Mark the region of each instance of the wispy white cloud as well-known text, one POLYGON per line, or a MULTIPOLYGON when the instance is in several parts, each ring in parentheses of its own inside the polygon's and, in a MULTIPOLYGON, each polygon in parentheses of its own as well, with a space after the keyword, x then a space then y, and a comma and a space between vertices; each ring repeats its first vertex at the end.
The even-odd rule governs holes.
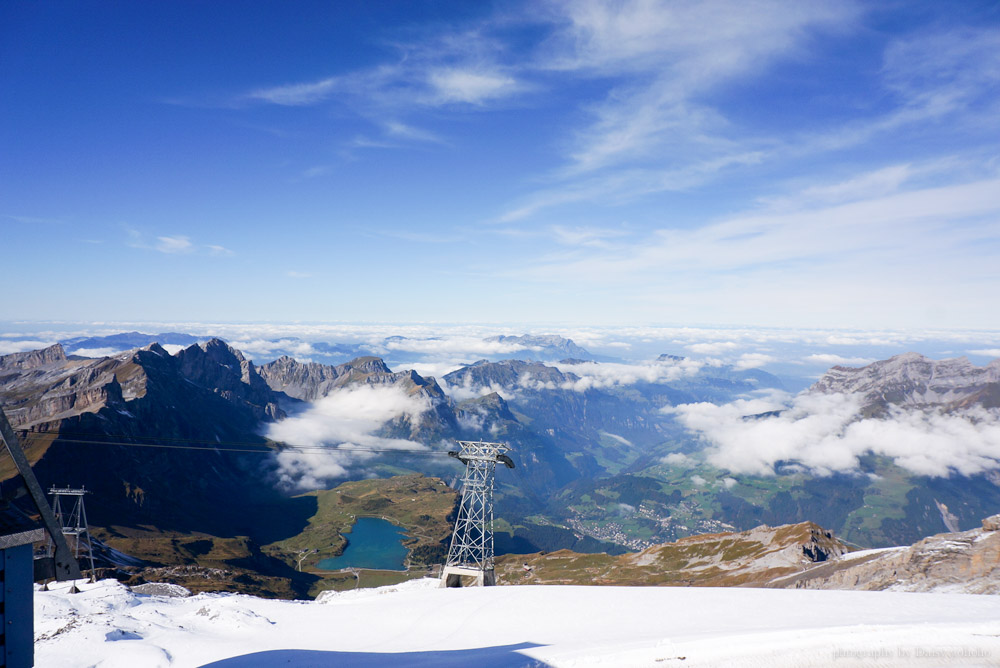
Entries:
POLYGON ((570 227, 557 225, 550 228, 551 235, 558 243, 568 246, 574 246, 607 248, 612 245, 612 240, 619 239, 630 234, 627 230, 616 228, 600 228, 591 226, 587 227, 570 227))
POLYGON ((5 355, 14 353, 25 352, 44 348, 56 342, 51 340, 25 339, 23 340, 0 340, 0 355, 5 355))
POLYGON ((740 344, 732 341, 717 341, 715 342, 696 343, 685 346, 687 349, 694 353, 706 355, 717 355, 734 351, 742 347, 740 344))
POLYGON ((434 143, 444 143, 444 140, 435 133, 397 121, 387 121, 385 124, 386 133, 390 136, 412 141, 434 143))
MULTIPOLYGON (((862 145, 877 137, 948 120, 947 129, 934 129, 952 135, 970 129, 987 138, 1000 107, 993 92, 1000 78, 1000 30, 976 27, 947 31, 930 29, 888 42, 881 71, 870 85, 885 103, 864 110, 860 104, 852 117, 787 129, 783 135, 754 132, 731 121, 725 104, 711 104, 713 91, 739 78, 742 82, 767 73, 776 62, 807 59, 819 33, 843 33, 858 28, 868 9, 857 3, 798 5, 790 12, 787 3, 665 2, 638 0, 623 3, 583 2, 553 4, 550 14, 562 20, 543 50, 540 65, 573 76, 611 82, 605 98, 589 107, 592 122, 577 129, 568 145, 564 167, 551 175, 555 184, 541 187, 498 216, 503 223, 524 219, 548 208, 579 202, 617 203, 650 194, 689 189, 746 166, 794 161, 862 145)), ((869 198, 891 192, 911 176, 906 165, 895 165, 847 179, 841 188, 802 193, 819 201, 838 202, 842 195, 869 198)))
POLYGON ((334 77, 330 77, 311 82, 285 84, 267 88, 258 88, 243 95, 248 100, 269 103, 284 106, 302 106, 314 104, 327 98, 333 93, 338 83, 338 79, 334 77))
POLYGON ((610 438, 620 444, 626 446, 631 446, 634 444, 624 437, 619 435, 604 431, 600 431, 601 434, 610 438))
POLYGON ((480 105, 492 100, 507 97, 520 90, 518 81, 511 76, 492 71, 480 71, 462 68, 442 68, 431 71, 427 77, 432 89, 432 99, 440 104, 461 103, 480 105))
POLYGON ((858 367, 870 364, 876 360, 871 358, 859 357, 846 357, 831 353, 814 353, 804 358, 805 362, 811 364, 822 364, 830 367, 835 366, 854 366, 858 367))
POLYGON ((188 253, 193 251, 194 247, 188 236, 159 236, 154 247, 158 251, 169 254, 178 253, 188 253))
MULTIPOLYGON (((618 243, 612 248, 587 247, 569 256, 548 256, 510 270, 519 280, 573 282, 628 289, 628 295, 647 308, 661 303, 692 314, 722 309, 749 314, 761 296, 827 312, 858 313, 856 304, 874 310, 876 300, 883 309, 915 308, 912 291, 921 289, 923 298, 969 314, 972 303, 1000 290, 1000 279, 995 270, 995 255, 989 251, 1000 243, 1000 198, 1000 179, 993 177, 981 180, 907 190, 838 205, 809 206, 794 210, 749 212, 695 227, 664 227, 628 243, 618 243), (663 285, 686 285, 684 291, 663 290, 663 285)), ((912 323, 919 313, 906 316, 912 323)))
POLYGON ((1000 30, 976 26, 943 32, 929 32, 893 41, 886 50, 883 67, 885 81, 910 107, 924 109, 929 113, 941 115, 969 106, 985 98, 996 104, 989 90, 1000 81, 1000 30))
POLYGON ((741 370, 746 370, 763 367, 768 364, 774 363, 779 361, 775 356, 763 353, 743 353, 734 364, 736 369, 741 370))
POLYGON ((218 245, 206 245, 205 248, 209 254, 216 256, 230 256, 235 254, 235 252, 225 247, 218 245))
POLYGON ((188 235, 164 235, 155 237, 155 241, 148 241, 144 233, 132 227, 125 225, 123 228, 127 237, 126 244, 133 248, 148 250, 154 250, 167 255, 204 254, 214 256, 230 256, 236 253, 230 249, 220 245, 212 244, 200 245, 193 242, 188 235))
POLYGON ((550 14, 558 18, 558 27, 540 52, 538 66, 572 76, 612 82, 604 98, 588 108, 593 121, 574 133, 564 167, 556 177, 560 185, 543 189, 499 217, 504 222, 524 218, 550 206, 584 200, 603 201, 691 187, 735 166, 759 163, 779 142, 732 138, 726 113, 704 101, 706 94, 739 76, 743 80, 765 71, 775 60, 800 55, 817 32, 839 30, 855 21, 860 12, 855 3, 797 5, 793 11, 783 2, 662 2, 636 0, 612 4, 596 1, 553 3, 550 14))

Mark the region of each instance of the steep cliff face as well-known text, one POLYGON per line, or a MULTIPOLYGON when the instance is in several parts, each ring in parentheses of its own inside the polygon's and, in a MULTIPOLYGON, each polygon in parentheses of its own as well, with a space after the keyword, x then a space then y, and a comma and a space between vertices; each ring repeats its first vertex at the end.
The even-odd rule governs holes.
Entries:
POLYGON ((0 357, 0 399, 13 425, 22 428, 34 428, 43 423, 53 423, 110 408, 128 415, 133 400, 145 398, 152 390, 168 406, 177 402, 171 395, 200 394, 195 388, 215 395, 259 420, 278 419, 284 415, 275 402, 278 398, 257 373, 252 363, 244 359, 241 354, 220 341, 214 340, 206 344, 192 346, 173 357, 156 342, 143 348, 103 358, 67 358, 58 345, 43 350, 0 357))
POLYGON ((252 412, 259 420, 274 420, 286 416, 277 405, 274 394, 253 363, 245 358, 242 353, 219 339, 213 339, 205 343, 193 345, 177 353, 176 357, 181 375, 193 383, 210 390, 230 402, 241 405, 252 412))
POLYGON ((95 412, 107 405, 121 406, 123 399, 123 389, 116 376, 116 370, 128 363, 129 355, 94 360, 86 359, 68 360, 60 346, 56 345, 43 350, 0 357, 0 396, 9 419, 14 426, 27 427, 75 416, 87 412, 95 412))
POLYGON ((394 372, 378 357, 361 357, 340 365, 332 366, 315 363, 302 363, 290 357, 284 356, 260 367, 260 376, 272 390, 284 393, 291 397, 311 402, 322 398, 337 390, 353 385, 398 386, 410 394, 420 394, 432 399, 442 399, 444 394, 434 378, 424 378, 412 370, 394 372))
POLYGON ((983 527, 968 531, 940 534, 926 538, 910 546, 863 551, 847 555, 840 559, 789 577, 777 579, 767 586, 818 589, 841 589, 1000 594, 1000 515, 983 520, 983 527))
POLYGON ((996 396, 1000 381, 1000 358, 983 367, 974 366, 965 357, 936 361, 916 353, 906 353, 859 368, 834 366, 812 387, 813 391, 829 393, 863 394, 868 413, 876 413, 891 405, 910 407, 938 406, 949 407, 967 406, 974 403, 977 396, 986 403, 990 396, 996 396))
MULTIPOLYGON (((261 376, 272 389, 301 400, 311 402, 328 395, 331 391, 340 386, 339 382, 349 370, 347 365, 332 366, 316 363, 303 363, 287 356, 283 356, 275 361, 262 365, 259 370, 261 376)), ((390 371, 385 367, 385 372, 390 371)))
POLYGON ((63 348, 59 343, 43 349, 6 355, 0 358, 0 374, 13 371, 26 371, 34 368, 52 364, 60 364, 66 362, 66 356, 63 348))

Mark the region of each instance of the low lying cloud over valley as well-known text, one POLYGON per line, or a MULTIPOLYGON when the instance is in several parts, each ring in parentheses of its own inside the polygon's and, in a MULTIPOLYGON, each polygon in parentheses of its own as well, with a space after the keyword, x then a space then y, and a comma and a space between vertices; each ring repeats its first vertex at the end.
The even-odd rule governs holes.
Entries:
POLYGON ((279 480, 283 486, 310 489, 321 488, 325 481, 348 476, 348 469, 374 457, 372 450, 426 450, 425 446, 410 440, 377 436, 376 432, 388 421, 403 416, 414 420, 429 407, 426 399, 409 395, 401 388, 361 386, 338 391, 314 403, 305 411, 269 426, 266 433, 267 438, 293 445, 315 447, 315 451, 284 451, 277 455, 279 480), (323 451, 323 447, 337 447, 336 451, 323 451))
POLYGON ((835 472, 859 472, 859 457, 872 454, 888 457, 897 465, 917 475, 945 477, 955 474, 970 475, 1000 468, 1000 411, 978 408, 948 414, 939 410, 893 409, 886 418, 859 418, 862 403, 859 395, 806 393, 794 396, 772 393, 721 405, 697 403, 664 408, 665 412, 673 413, 679 422, 705 442, 707 461, 736 474, 774 475, 777 467, 797 467, 816 475, 828 475, 835 472), (772 411, 778 413, 754 417, 772 411))

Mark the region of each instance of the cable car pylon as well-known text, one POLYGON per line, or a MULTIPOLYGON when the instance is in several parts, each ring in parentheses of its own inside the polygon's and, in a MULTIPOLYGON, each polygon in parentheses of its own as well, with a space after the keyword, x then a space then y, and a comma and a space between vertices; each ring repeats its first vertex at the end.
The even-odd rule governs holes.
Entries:
POLYGON ((476 586, 495 586, 493 526, 494 512, 494 482, 496 465, 501 462, 513 470, 515 464, 505 453, 511 449, 507 444, 479 441, 459 441, 460 450, 447 453, 466 465, 466 472, 463 481, 461 501, 447 558, 441 577, 441 587, 461 587, 463 575, 472 577, 476 586))

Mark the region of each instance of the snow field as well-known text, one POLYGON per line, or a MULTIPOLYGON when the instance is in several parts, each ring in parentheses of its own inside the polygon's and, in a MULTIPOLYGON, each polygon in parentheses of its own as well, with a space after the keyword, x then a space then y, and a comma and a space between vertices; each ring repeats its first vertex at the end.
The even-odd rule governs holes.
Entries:
POLYGON ((218 668, 345 666, 778 666, 1000 666, 1000 597, 954 594, 718 588, 526 586, 439 590, 436 580, 418 580, 398 586, 325 595, 315 602, 269 600, 233 594, 205 594, 184 598, 138 595, 113 580, 82 585, 80 594, 36 591, 36 664, 39 668, 58 667, 214 666, 218 668))

